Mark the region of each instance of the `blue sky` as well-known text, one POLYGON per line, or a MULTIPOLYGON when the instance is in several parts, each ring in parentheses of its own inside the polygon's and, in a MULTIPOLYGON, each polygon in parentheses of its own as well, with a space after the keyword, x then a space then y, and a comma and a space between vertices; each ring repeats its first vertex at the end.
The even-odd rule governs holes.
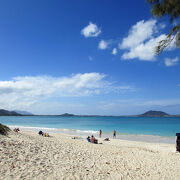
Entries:
POLYGON ((171 25, 166 18, 155 19, 151 14, 149 4, 144 0, 134 1, 104 0, 100 1, 94 0, 33 0, 29 1, 19 0, 7 0, 0 2, 0 90, 1 97, 0 102, 0 108, 11 110, 17 109, 29 111, 36 114, 59 114, 67 112, 77 114, 90 114, 119 115, 138 114, 151 109, 158 110, 162 110, 172 114, 180 114, 180 82, 179 59, 180 51, 174 47, 173 42, 160 56, 154 56, 153 50, 156 44, 166 36, 171 25))

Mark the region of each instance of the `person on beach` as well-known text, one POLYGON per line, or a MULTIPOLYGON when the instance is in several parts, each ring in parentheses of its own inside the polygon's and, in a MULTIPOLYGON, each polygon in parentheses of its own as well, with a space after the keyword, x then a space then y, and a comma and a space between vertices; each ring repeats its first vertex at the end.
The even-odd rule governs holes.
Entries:
POLYGON ((99 136, 101 139, 102 132, 101 128, 99 132, 99 136))
POLYGON ((180 136, 177 136, 176 141, 176 151, 179 152, 180 152, 180 136))
POLYGON ((92 134, 90 141, 92 142, 90 143, 98 144, 98 140, 96 139, 95 138, 92 134))
POLYGON ((92 135, 90 140, 92 144, 93 142, 94 144, 95 137, 92 135))
POLYGON ((45 134, 41 131, 40 130, 38 134, 43 136, 45 134))
POLYGON ((87 139, 88 142, 91 142, 90 136, 88 136, 87 139))
POLYGON ((45 138, 46 137, 50 137, 48 133, 44 133, 45 138))
POLYGON ((114 130, 113 134, 113 138, 116 138, 116 131, 114 130))
POLYGON ((18 133, 20 131, 19 128, 15 128, 14 131, 18 133))

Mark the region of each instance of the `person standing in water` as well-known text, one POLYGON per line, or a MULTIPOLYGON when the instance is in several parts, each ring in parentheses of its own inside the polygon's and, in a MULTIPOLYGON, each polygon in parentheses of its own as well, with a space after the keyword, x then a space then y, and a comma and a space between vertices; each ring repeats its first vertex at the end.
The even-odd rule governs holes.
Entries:
POLYGON ((113 134, 113 138, 116 138, 116 131, 114 130, 113 134))
POLYGON ((101 139, 102 132, 101 128, 99 132, 99 136, 101 139))

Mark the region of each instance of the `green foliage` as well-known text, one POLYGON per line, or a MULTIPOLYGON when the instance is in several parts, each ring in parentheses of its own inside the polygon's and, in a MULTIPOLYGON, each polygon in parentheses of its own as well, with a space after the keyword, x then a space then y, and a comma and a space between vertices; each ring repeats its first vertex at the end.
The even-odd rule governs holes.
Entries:
POLYGON ((10 130, 10 128, 4 125, 3 126, 0 122, 0 134, 3 135, 7 135, 10 130))
POLYGON ((175 40, 176 47, 180 47, 180 0, 148 0, 152 7, 151 11, 154 16, 158 17, 167 16, 170 18, 170 22, 173 24, 176 24, 171 29, 166 39, 163 40, 159 42, 158 46, 156 48, 156 53, 158 54, 162 52, 166 47, 170 45, 171 42, 175 40))

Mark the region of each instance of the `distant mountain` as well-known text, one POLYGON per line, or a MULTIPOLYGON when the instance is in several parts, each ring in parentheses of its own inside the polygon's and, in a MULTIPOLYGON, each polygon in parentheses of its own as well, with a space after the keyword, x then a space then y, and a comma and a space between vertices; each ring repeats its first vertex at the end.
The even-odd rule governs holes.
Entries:
POLYGON ((149 110, 151 111, 148 111, 138 116, 143 117, 168 117, 172 116, 162 111, 155 111, 149 110))
POLYGON ((65 113, 60 115, 58 116, 76 116, 73 114, 65 113))
POLYGON ((0 116, 20 116, 22 115, 14 111, 9 111, 2 109, 0 109, 0 116))
POLYGON ((34 114, 31 113, 26 111, 14 110, 16 113, 23 115, 29 115, 29 116, 34 114))
MULTIPOLYGON (((120 116, 104 115, 73 115, 75 114, 66 113, 59 115, 45 115, 48 116, 58 116, 75 117, 178 117, 179 119, 180 115, 170 115, 162 111, 155 111, 149 110, 151 111, 148 111, 142 114, 138 115, 131 115, 125 116, 127 115, 120 116)), ((2 109, 0 109, 0 116, 32 116, 35 114, 29 113, 31 112, 17 110, 11 111, 6 110, 2 109)), ((45 116, 43 115, 35 115, 37 116, 45 116)))

